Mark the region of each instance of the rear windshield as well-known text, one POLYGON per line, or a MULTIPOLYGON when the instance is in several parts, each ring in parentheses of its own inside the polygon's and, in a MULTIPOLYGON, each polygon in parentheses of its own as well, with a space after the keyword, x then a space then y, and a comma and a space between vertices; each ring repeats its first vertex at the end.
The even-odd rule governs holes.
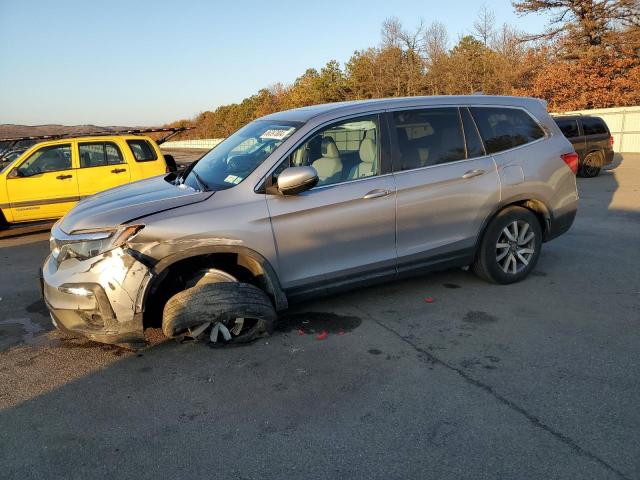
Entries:
POLYGON ((556 123, 566 138, 570 138, 579 136, 579 131, 577 121, 576 119, 554 119, 556 123))
POLYGON ((607 128, 604 122, 601 118, 595 117, 583 117, 582 121, 583 125, 584 135, 608 134, 607 128))
POLYGON ((139 162, 152 161, 157 159, 155 151, 148 141, 144 140, 126 140, 134 156, 135 160, 139 162))

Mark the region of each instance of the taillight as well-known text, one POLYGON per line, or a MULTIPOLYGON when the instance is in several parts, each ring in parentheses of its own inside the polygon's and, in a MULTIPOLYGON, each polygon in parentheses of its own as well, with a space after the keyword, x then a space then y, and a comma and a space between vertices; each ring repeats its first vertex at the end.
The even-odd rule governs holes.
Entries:
POLYGON ((610 139, 610 144, 613 148, 614 144, 614 138, 611 134, 610 139))
POLYGON ((562 160, 566 163, 574 174, 576 174, 578 169, 579 158, 577 153, 575 152, 565 154, 561 155, 562 160))

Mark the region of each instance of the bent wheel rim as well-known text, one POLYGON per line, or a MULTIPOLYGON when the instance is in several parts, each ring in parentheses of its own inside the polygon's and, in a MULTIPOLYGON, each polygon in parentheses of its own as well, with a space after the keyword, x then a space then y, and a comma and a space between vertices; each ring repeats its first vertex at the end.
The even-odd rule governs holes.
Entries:
POLYGON ((503 228, 497 241, 496 246, 496 261, 504 273, 514 275, 519 273, 528 267, 535 252, 535 233, 528 222, 521 220, 515 220, 503 228))

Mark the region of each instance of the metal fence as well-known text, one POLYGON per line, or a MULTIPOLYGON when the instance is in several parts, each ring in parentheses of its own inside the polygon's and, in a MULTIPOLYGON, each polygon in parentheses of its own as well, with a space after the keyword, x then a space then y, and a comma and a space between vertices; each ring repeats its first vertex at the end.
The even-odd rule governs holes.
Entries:
POLYGON ((565 114, 574 114, 593 115, 602 118, 608 126, 614 139, 614 151, 620 153, 640 153, 640 106, 623 107, 600 109, 584 110, 568 112, 561 112, 565 114))

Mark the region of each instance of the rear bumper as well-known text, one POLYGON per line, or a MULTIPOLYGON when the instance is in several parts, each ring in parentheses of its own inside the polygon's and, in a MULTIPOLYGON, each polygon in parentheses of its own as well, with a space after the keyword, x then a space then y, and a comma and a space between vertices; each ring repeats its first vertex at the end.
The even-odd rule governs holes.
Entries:
POLYGON ((545 239, 545 241, 551 240, 567 232, 573 224, 577 213, 577 208, 574 207, 550 220, 549 225, 545 239))
POLYGON ((608 165, 612 163, 614 159, 614 154, 615 156, 613 149, 609 149, 604 151, 604 165, 608 165))
POLYGON ((141 301, 136 298, 151 278, 151 274, 147 268, 120 249, 116 249, 104 255, 84 261, 68 260, 59 265, 50 255, 42 268, 41 282, 43 297, 56 328, 69 333, 85 337, 98 342, 123 345, 130 347, 138 347, 144 344, 141 301))

